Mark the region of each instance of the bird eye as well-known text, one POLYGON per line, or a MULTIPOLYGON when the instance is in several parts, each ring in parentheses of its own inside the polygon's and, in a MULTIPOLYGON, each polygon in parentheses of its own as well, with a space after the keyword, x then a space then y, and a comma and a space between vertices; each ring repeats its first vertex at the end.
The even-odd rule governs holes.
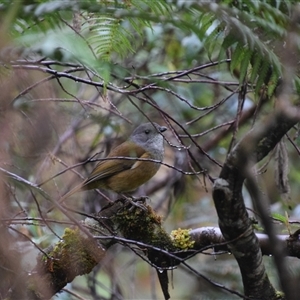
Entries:
POLYGON ((148 134, 150 133, 150 130, 145 130, 145 133, 148 134))

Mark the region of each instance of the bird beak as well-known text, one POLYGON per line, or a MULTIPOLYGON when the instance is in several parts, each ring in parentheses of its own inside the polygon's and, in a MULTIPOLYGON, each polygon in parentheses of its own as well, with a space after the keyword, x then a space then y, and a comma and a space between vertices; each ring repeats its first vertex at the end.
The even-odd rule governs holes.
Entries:
POLYGON ((167 127, 163 126, 159 126, 158 128, 161 133, 166 131, 167 129, 167 127))

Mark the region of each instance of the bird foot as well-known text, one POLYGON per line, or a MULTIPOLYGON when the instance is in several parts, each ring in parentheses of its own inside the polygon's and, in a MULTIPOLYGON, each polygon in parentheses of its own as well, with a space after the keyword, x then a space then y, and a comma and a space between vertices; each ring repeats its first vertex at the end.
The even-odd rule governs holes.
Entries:
POLYGON ((149 198, 145 196, 146 197, 140 197, 138 198, 131 196, 130 197, 126 196, 123 195, 127 202, 129 202, 133 207, 129 209, 132 210, 134 206, 139 208, 145 211, 148 211, 146 206, 144 204, 145 203, 148 198, 149 200, 149 198), (143 202, 143 204, 138 203, 139 202, 143 202))

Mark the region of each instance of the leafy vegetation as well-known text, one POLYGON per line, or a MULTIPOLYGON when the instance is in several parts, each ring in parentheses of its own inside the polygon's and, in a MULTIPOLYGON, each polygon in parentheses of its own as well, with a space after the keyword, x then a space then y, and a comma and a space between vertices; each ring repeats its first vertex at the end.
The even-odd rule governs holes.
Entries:
MULTIPOLYGON (((0 194, 2 236, 8 236, 10 247, 17 251, 23 243, 46 256, 45 248, 56 243, 70 224, 80 227, 80 214, 73 214, 74 210, 90 216, 107 205, 107 199, 113 199, 117 196, 110 193, 83 192, 67 203, 67 212, 56 210, 51 214, 46 213, 54 200, 59 198, 92 170, 97 160, 102 159, 115 145, 124 141, 136 125, 149 120, 167 125, 165 161, 158 174, 134 195, 151 197, 150 205, 165 218, 164 227, 170 231, 185 227, 188 236, 191 227, 220 226, 226 240, 222 240, 212 234, 209 246, 200 244, 197 239, 189 242, 198 252, 184 260, 174 272, 174 298, 189 299, 192 293, 196 297, 222 298, 247 296, 255 298, 255 291, 247 288, 247 277, 258 278, 257 273, 244 272, 243 265, 256 266, 263 261, 259 256, 259 243, 253 239, 250 247, 240 250, 256 263, 241 262, 235 252, 236 241, 243 245, 244 232, 252 232, 252 223, 258 222, 270 239, 274 237, 266 219, 275 221, 278 230, 285 234, 297 230, 299 215, 298 195, 299 191, 298 101, 300 88, 299 71, 299 5, 290 1, 263 1, 232 0, 220 1, 111 0, 59 1, 0 1, 0 84, 2 92, 0 103, 1 125, 0 157, 1 179, 0 194), (243 185, 243 193, 231 190, 234 197, 228 201, 242 201, 230 206, 234 225, 240 235, 232 236, 226 230, 218 204, 217 178, 228 181, 228 187, 243 185), (231 258, 221 254, 215 262, 212 250, 207 257, 201 254, 215 244, 215 253, 229 242, 231 246, 231 258), (264 211, 254 199, 264 199, 268 197, 264 211), (236 217, 234 207, 244 208, 245 204, 249 208, 236 217), (253 170, 254 161, 247 161, 255 156, 258 162, 253 170), (237 259, 243 281, 237 267, 233 256, 237 259), (238 226, 242 223, 248 225, 246 229, 238 226)), ((146 274, 144 261, 135 262, 137 255, 145 259, 147 252, 145 247, 117 236, 118 246, 107 251, 106 257, 93 272, 83 279, 76 279, 72 291, 80 287, 83 296, 129 298, 145 296, 154 297, 149 286, 143 286, 148 279, 134 284, 135 291, 126 290, 126 286, 133 285, 128 272, 146 274), (129 254, 124 248, 133 250, 129 254)), ((274 255, 275 268, 271 263, 272 258, 265 258, 269 277, 279 281, 286 295, 297 294, 284 280, 285 272, 283 254, 263 252, 274 255)), ((6 249, 0 246, 0 276, 5 276, 7 284, 0 287, 0 296, 7 297, 13 277, 5 271, 12 268, 13 273, 20 273, 22 262, 14 264, 6 249)), ((265 280, 262 299, 273 299, 276 289, 282 289, 265 280)), ((115 232, 96 232, 101 244, 115 232)), ((295 259, 291 283, 299 277, 299 262, 295 259)), ((26 298, 20 291, 14 291, 13 298, 26 298)), ((163 257, 167 253, 147 248, 155 256, 158 252, 163 257)), ((25 271, 31 272, 36 265, 30 265, 25 271)), ((291 234, 290 241, 297 238, 297 234, 291 234)), ((153 260, 148 258, 147 262, 153 267, 153 260)), ((160 268, 157 274, 166 274, 160 268)), ((224 193, 224 200, 230 193, 224 193)))

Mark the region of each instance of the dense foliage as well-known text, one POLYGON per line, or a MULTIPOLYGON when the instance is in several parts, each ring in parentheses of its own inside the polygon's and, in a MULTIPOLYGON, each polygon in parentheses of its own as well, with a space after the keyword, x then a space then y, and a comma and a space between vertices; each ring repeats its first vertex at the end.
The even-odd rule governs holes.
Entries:
MULTIPOLYGON (((218 247, 200 248, 172 272, 174 288, 170 293, 174 299, 223 298, 262 295, 262 300, 284 297, 274 289, 283 290, 289 299, 298 289, 291 284, 299 277, 299 261, 295 258, 284 259, 285 252, 278 246, 273 252, 262 252, 276 256, 262 259, 259 246, 252 229, 265 232, 277 246, 276 234, 290 234, 298 228, 300 215, 298 201, 299 186, 298 97, 300 87, 299 74, 300 6, 292 1, 211 1, 119 0, 8 1, 0 0, 0 77, 1 93, 0 108, 1 216, 0 277, 6 278, 0 285, 1 298, 20 295, 26 277, 36 267, 36 253, 46 254, 47 247, 56 245, 57 250, 65 228, 74 224, 78 226, 83 217, 97 212, 116 196, 109 192, 84 192, 67 201, 67 213, 57 210, 47 214, 50 206, 91 171, 96 161, 103 157, 116 145, 124 141, 137 125, 148 120, 163 124, 169 128, 165 135, 165 160, 158 174, 134 194, 138 197, 146 195, 152 200, 148 203, 164 220, 163 227, 168 231, 181 227, 194 229, 206 226, 219 226, 225 239, 219 242, 230 246, 221 252, 218 247), (262 285, 247 281, 259 268, 264 281, 262 285), (247 259, 252 259, 251 268, 238 255, 242 252, 247 259), (244 242, 244 232, 249 232, 250 249, 244 242), (11 253, 19 253, 17 261, 11 258, 11 253), (218 205, 228 199, 227 208, 218 205), (224 192, 224 180, 230 193, 224 192), (20 279, 11 275, 21 272, 20 279)), ((59 297, 63 300, 73 293, 96 299, 152 298, 161 297, 160 288, 148 278, 154 267, 139 258, 146 254, 120 238, 118 244, 108 250, 101 262, 87 277, 77 277, 59 297)), ((299 257, 295 244, 295 253, 288 255, 299 257)), ((218 243, 211 237, 210 245, 218 243)))

